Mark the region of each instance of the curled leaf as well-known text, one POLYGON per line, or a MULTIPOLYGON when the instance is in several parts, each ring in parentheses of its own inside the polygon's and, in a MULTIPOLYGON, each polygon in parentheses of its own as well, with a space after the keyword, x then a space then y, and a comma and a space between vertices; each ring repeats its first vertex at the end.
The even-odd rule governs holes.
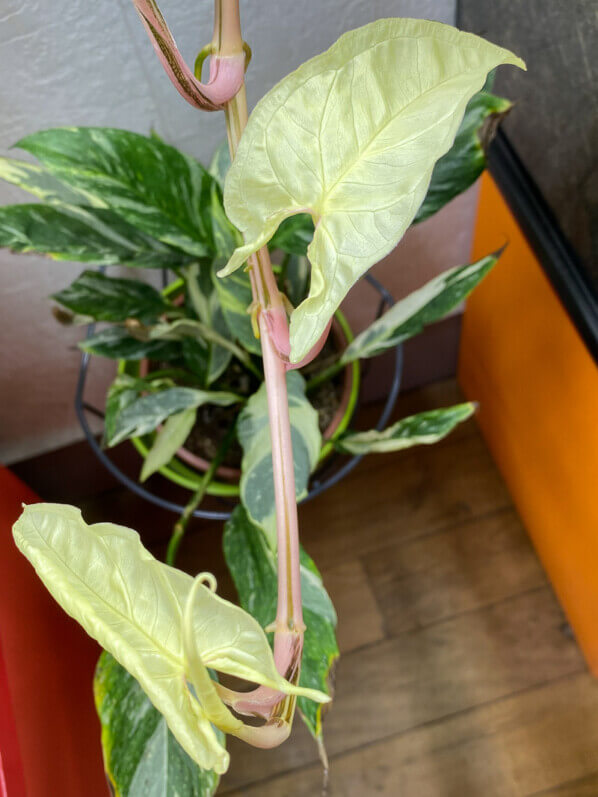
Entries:
POLYGON ((210 75, 208 83, 203 83, 198 80, 185 62, 155 0, 132 0, 156 52, 169 78, 181 96, 195 107, 209 111, 219 110, 238 92, 243 82, 245 66, 245 55, 243 51, 229 56, 214 57, 210 58, 210 75))
MULTIPOLYGON (((108 522, 87 526, 77 508, 58 504, 34 504, 26 507, 13 528, 13 536, 18 547, 34 566, 39 576, 58 603, 137 680, 153 704, 163 715, 171 731, 183 748, 199 766, 221 773, 227 770, 229 758, 214 730, 203 705, 193 695, 187 684, 183 637, 184 608, 194 587, 192 577, 158 561, 142 546, 138 533, 108 522)), ((197 584, 194 593, 189 632, 194 635, 194 647, 204 666, 291 694, 326 702, 329 698, 316 690, 291 685, 278 674, 265 633, 250 615, 219 597, 203 584, 197 584)))

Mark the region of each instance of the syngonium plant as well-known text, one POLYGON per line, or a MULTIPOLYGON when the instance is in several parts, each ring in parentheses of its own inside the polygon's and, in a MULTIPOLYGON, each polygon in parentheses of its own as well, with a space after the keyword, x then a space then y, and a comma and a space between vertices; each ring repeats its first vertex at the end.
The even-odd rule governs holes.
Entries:
MULTIPOLYGON (((244 82, 250 51, 241 36, 238 0, 216 0, 214 36, 191 70, 185 64, 154 0, 133 0, 171 82, 188 102, 206 111, 224 110, 231 164, 222 187, 226 158, 220 149, 210 171, 153 137, 100 128, 64 128, 31 135, 18 144, 38 158, 42 166, 3 158, 0 175, 44 200, 0 209, 0 245, 96 265, 122 265, 171 269, 180 279, 177 301, 144 283, 88 270, 56 297, 60 317, 72 324, 103 320, 113 324, 81 344, 88 351, 129 361, 147 357, 167 366, 142 376, 119 373, 108 394, 105 437, 108 444, 158 431, 144 464, 143 479, 166 464, 185 440, 201 404, 238 406, 239 413, 175 529, 166 563, 158 562, 142 545, 136 532, 106 522, 88 527, 75 507, 47 504, 28 505, 14 527, 14 539, 55 598, 104 648, 94 683, 107 770, 118 795, 146 794, 149 780, 158 793, 213 794, 229 762, 225 733, 261 747, 275 747, 289 736, 297 699, 310 731, 321 741, 321 706, 330 701, 329 670, 336 657, 335 613, 315 565, 299 545, 297 505, 320 454, 321 438, 301 373, 321 350, 340 303, 357 280, 396 245, 410 225, 428 217, 472 183, 485 166, 481 134, 488 121, 506 112, 510 103, 484 90, 488 75, 501 64, 525 65, 508 51, 443 24, 411 19, 383 19, 343 35, 330 49, 302 65, 270 90, 248 118, 244 82), (225 529, 223 548, 244 608, 217 597, 214 577, 202 572, 195 579, 172 566, 186 524, 235 435, 243 448, 241 502, 225 529), (252 375, 251 396, 232 391, 221 383, 232 360, 252 375), (257 685, 246 693, 220 684, 217 673, 237 676, 257 685), (272 266, 269 248, 284 252, 282 264, 272 266), (209 82, 201 82, 202 63, 210 56, 209 82)), ((451 269, 400 302, 358 336, 310 382, 317 385, 359 358, 376 356, 417 333, 461 302, 495 263, 495 254, 476 263, 451 269)), ((439 440, 473 412, 471 403, 406 417, 381 432, 343 432, 333 444, 346 454, 391 451, 439 440)))

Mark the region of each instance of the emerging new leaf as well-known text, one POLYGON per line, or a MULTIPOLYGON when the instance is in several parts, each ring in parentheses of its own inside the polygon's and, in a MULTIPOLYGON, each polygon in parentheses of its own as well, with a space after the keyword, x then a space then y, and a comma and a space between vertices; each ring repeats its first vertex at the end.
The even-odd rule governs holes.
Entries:
POLYGON ((406 19, 384 19, 343 35, 327 52, 307 62, 273 88, 255 107, 225 182, 225 205, 229 218, 243 234, 246 244, 238 248, 221 274, 227 275, 244 264, 248 256, 270 240, 285 217, 310 212, 317 226, 308 254, 312 267, 310 291, 307 299, 292 313, 290 327, 291 361, 299 362, 319 339, 332 315, 354 282, 396 245, 414 217, 425 196, 436 161, 450 148, 470 98, 483 86, 488 72, 503 63, 525 67, 517 56, 475 36, 438 23, 406 19))
POLYGON ((201 83, 194 75, 184 61, 155 0, 133 0, 135 6, 156 52, 173 85, 185 100, 195 107, 210 111, 218 110, 237 93, 243 82, 245 59, 244 51, 225 57, 212 56, 210 66, 210 78, 207 84, 201 83))

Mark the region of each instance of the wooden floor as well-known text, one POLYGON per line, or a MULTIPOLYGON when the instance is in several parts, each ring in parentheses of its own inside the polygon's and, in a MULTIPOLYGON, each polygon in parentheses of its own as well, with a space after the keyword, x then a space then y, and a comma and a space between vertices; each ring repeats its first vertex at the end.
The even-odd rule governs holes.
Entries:
MULTIPOLYGON (((588 674, 578 649, 496 469, 472 421, 441 444, 392 455, 369 456, 349 478, 300 510, 301 540, 318 565, 338 611, 341 658, 337 668, 335 700, 325 720, 325 737, 330 760, 330 797, 505 797, 529 795, 582 797, 598 796, 598 684, 588 674)), ((321 793, 322 773, 316 748, 299 720, 290 740, 276 751, 258 751, 234 740, 230 742, 232 764, 218 794, 270 797, 312 797, 321 793)), ((210 569, 219 576, 219 592, 234 595, 223 568, 218 524, 197 521, 182 549, 180 565, 193 572, 210 569)), ((88 500, 83 513, 149 527, 161 521, 162 516, 116 490, 111 496, 88 500)), ((447 382, 401 398, 400 414, 450 403, 458 399, 455 385, 447 382)))

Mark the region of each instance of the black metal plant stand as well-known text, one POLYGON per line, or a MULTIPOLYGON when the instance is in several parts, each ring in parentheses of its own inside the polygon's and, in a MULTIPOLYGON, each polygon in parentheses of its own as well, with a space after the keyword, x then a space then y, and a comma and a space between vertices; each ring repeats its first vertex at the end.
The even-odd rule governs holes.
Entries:
MULTIPOLYGON (((85 401, 84 394, 91 354, 82 353, 75 397, 75 409, 77 417, 88 443, 99 460, 120 483, 144 499, 162 508, 180 514, 185 510, 185 506, 156 495, 129 477, 113 462, 99 444, 90 427, 86 413, 103 418, 104 412, 85 401)), ((302 502, 309 501, 337 483, 352 471, 362 459, 361 455, 351 457, 340 468, 336 467, 341 455, 337 455, 330 464, 312 477, 307 495, 302 502)), ((392 379, 387 398, 375 428, 380 431, 385 427, 395 406, 400 388, 403 365, 403 350, 401 344, 394 349, 394 367, 392 379)), ((375 278, 368 274, 364 279, 381 295, 375 318, 380 318, 385 308, 389 308, 396 303, 388 290, 375 278)), ((192 516, 212 520, 228 520, 232 510, 216 511, 197 508, 192 516)), ((87 326, 87 338, 94 333, 95 323, 87 326)))

